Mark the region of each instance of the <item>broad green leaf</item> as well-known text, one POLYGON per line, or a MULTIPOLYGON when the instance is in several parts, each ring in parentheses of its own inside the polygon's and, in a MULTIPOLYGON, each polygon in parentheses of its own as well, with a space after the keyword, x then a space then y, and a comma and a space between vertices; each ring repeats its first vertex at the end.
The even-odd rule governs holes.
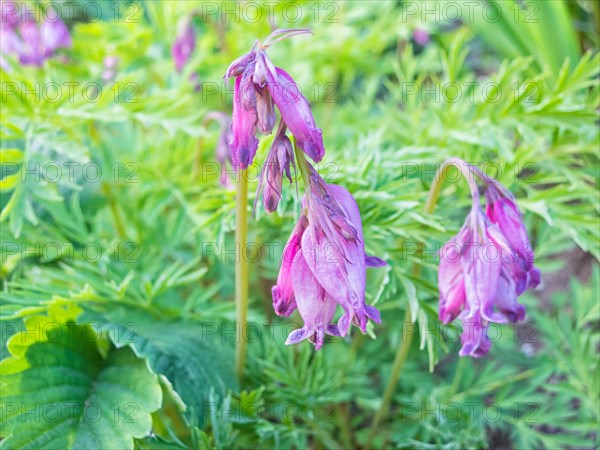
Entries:
POLYGON ((91 327, 75 325, 72 321, 59 326, 48 329, 45 341, 35 343, 28 347, 24 357, 29 367, 24 371, 3 377, 2 398, 4 415, 1 431, 5 438, 0 445, 3 449, 134 449, 133 438, 142 438, 150 434, 152 425, 151 413, 161 406, 161 390, 157 376, 151 373, 146 362, 138 358, 130 348, 110 349, 105 357, 99 350, 97 344, 98 336, 91 327))
POLYGON ((84 322, 90 318, 102 328, 107 330, 112 341, 119 347, 131 345, 138 355, 147 359, 153 371, 167 377, 176 391, 188 408, 186 412, 189 419, 196 418, 201 424, 204 420, 206 413, 216 406, 208 404, 210 391, 214 390, 218 402, 224 397, 229 389, 236 390, 238 385, 233 366, 233 350, 231 346, 222 342, 229 336, 228 343, 233 339, 233 324, 226 328, 224 324, 197 322, 190 320, 176 320, 153 317, 142 311, 118 309, 105 316, 83 315, 79 320, 84 322))

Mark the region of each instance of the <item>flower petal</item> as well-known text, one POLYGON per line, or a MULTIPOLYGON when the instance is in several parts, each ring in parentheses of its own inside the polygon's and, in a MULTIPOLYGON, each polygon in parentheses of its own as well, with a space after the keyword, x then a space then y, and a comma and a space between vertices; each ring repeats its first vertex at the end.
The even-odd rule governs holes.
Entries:
POLYGON ((257 64, 264 65, 267 85, 272 98, 279 110, 283 120, 296 139, 298 146, 312 159, 316 162, 320 161, 324 154, 324 149, 321 129, 317 128, 308 102, 290 75, 282 69, 274 67, 271 62, 263 51, 258 51, 257 64))
POLYGON ((248 89, 253 89, 250 82, 250 77, 238 76, 235 82, 233 108, 232 131, 233 137, 230 143, 231 149, 232 163, 235 168, 240 169, 245 169, 252 163, 258 147, 258 141, 255 136, 255 127, 257 120, 256 110, 251 108, 247 110, 244 105, 244 91, 248 92, 248 89))

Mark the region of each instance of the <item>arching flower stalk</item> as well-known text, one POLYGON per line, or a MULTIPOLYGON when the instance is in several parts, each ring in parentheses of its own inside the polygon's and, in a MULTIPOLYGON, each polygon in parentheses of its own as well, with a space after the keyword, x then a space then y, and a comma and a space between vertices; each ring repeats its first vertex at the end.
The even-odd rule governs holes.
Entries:
POLYGON ((540 272, 534 265, 533 253, 522 218, 513 195, 497 181, 486 176, 476 168, 458 159, 452 159, 445 164, 454 164, 461 170, 470 184, 473 205, 460 232, 441 248, 438 276, 438 286, 440 294, 439 319, 446 325, 458 317, 463 324, 461 356, 482 357, 489 351, 491 344, 486 332, 491 321, 498 324, 513 323, 525 319, 525 307, 516 300, 527 288, 536 287, 540 281, 540 272), (471 178, 473 174, 487 185, 485 194, 487 205, 485 214, 481 207, 477 183, 471 178))

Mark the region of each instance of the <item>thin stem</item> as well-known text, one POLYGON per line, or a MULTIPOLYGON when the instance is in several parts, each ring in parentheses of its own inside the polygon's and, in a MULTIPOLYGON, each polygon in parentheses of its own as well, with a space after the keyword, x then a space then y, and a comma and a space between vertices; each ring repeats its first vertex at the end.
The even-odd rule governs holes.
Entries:
POLYGON ((307 162, 302 151, 297 147, 295 139, 293 139, 293 145, 296 162, 297 166, 300 170, 300 174, 304 182, 305 186, 309 187, 308 186, 310 178, 309 175, 309 170, 307 166, 307 162))
POLYGON ((366 448, 371 448, 371 443, 377 432, 380 423, 386 416, 388 412, 392 397, 395 391, 396 385, 408 354, 414 333, 414 329, 411 333, 408 328, 413 329, 407 325, 412 324, 410 307, 407 304, 402 332, 401 343, 398 347, 394 360, 391 376, 384 393, 382 404, 377 412, 367 441, 366 448))
POLYGON ((108 183, 104 182, 102 185, 102 190, 108 201, 111 213, 113 220, 119 239, 125 239, 126 236, 124 224, 121 214, 111 188, 108 183))
POLYGON ((354 447, 353 443, 352 428, 350 421, 348 407, 348 403, 342 403, 339 407, 337 416, 340 422, 341 438, 344 448, 352 448, 354 447))
POLYGON ((239 378, 241 378, 244 370, 246 355, 246 341, 244 337, 244 332, 247 323, 248 301, 248 286, 249 282, 248 261, 242 255, 247 243, 247 205, 248 189, 247 174, 246 170, 240 170, 238 173, 239 178, 237 187, 236 208, 236 222, 235 237, 236 247, 240 249, 236 258, 235 277, 236 310, 237 328, 237 333, 238 341, 236 347, 236 371, 239 378))
MULTIPOLYGON (((414 333, 411 327, 407 326, 412 322, 410 306, 407 304, 402 332, 401 342, 397 349, 392 368, 392 372, 384 393, 383 399, 380 407, 375 416, 367 442, 366 447, 370 448, 373 439, 377 433, 381 421, 384 420, 388 413, 390 404, 411 345, 414 333)), ((426 214, 431 214, 435 208, 441 191, 442 183, 446 177, 446 172, 450 165, 455 165, 466 176, 472 191, 472 195, 478 196, 477 187, 475 183, 469 179, 465 163, 461 160, 453 158, 444 162, 436 174, 430 188, 424 209, 426 214)), ((415 263, 412 270, 413 276, 417 277, 420 275, 421 265, 415 263)))
POLYGON ((453 381, 450 390, 450 396, 454 395, 458 390, 462 376, 467 360, 465 357, 460 357, 456 367, 453 381))
POLYGON ((202 168, 202 161, 203 141, 203 137, 199 137, 196 142, 195 155, 193 169, 193 178, 195 182, 200 182, 200 176, 202 168))
POLYGON ((307 417, 304 421, 312 430, 312 435, 324 444, 326 448, 331 449, 340 449, 345 448, 339 444, 333 436, 322 426, 313 420, 307 417))

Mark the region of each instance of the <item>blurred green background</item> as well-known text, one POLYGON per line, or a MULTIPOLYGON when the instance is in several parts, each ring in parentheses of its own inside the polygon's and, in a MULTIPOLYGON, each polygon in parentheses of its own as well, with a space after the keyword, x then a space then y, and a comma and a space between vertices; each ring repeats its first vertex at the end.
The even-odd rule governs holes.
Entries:
MULTIPOLYGON (((95 1, 52 2, 71 31, 73 45, 36 68, 14 62, 2 72, 0 223, 1 256, 1 448, 107 448, 166 449, 203 448, 433 448, 598 449, 600 374, 598 363, 600 321, 598 260, 599 254, 599 3, 594 1, 310 1, 302 2, 95 1), (308 343, 287 347, 284 339, 301 318, 279 319, 272 311, 270 289, 276 279, 281 252, 300 210, 295 187, 285 187, 279 210, 270 216, 259 210, 249 224, 251 271, 248 361, 244 377, 238 381, 233 370, 235 304, 233 300, 235 188, 222 182, 216 152, 222 129, 205 116, 211 111, 231 112, 232 85, 221 78, 229 64, 276 28, 309 28, 314 32, 278 43, 268 50, 272 61, 292 75, 309 101, 324 138, 326 156, 318 166, 322 176, 351 190, 361 209, 367 252, 385 258, 390 266, 368 273, 367 301, 381 309, 383 324, 344 339, 332 337, 318 353, 308 343), (437 249, 458 231, 470 205, 467 184, 446 183, 434 215, 422 210, 437 165, 452 155, 477 164, 516 194, 536 250, 543 285, 521 298, 528 311, 525 323, 491 329, 492 351, 481 360, 458 358, 458 328, 441 327, 437 318, 437 249), (403 326, 411 326, 415 336, 387 416, 371 443, 367 438, 388 381, 403 326), (196 48, 181 74, 176 71, 170 50, 182 26, 191 19, 196 35, 196 48), (119 61, 107 78, 107 56, 119 61), (403 325, 406 305, 411 305, 410 323, 403 325)), ((260 165, 272 140, 262 138, 256 161, 260 165)), ((249 206, 253 203, 257 180, 251 180, 249 206)), ((26 2, 42 11, 49 2, 26 2)))

